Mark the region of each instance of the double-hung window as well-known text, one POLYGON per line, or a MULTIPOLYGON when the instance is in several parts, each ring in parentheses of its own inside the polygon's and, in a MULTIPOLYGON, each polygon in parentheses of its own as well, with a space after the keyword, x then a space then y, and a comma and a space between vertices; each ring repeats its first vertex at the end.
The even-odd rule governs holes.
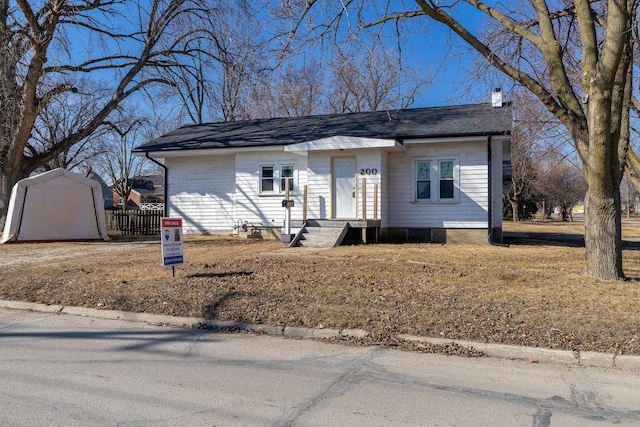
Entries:
POLYGON ((268 165, 260 165, 259 170, 260 176, 259 187, 260 194, 284 194, 286 191, 287 180, 289 183, 289 190, 292 194, 295 190, 296 173, 294 164, 270 164, 268 165))
POLYGON ((294 165, 280 165, 280 183, 281 181, 280 189, 281 193, 286 191, 287 180, 289 184, 289 191, 294 192, 294 165))
POLYGON ((260 167, 260 193, 274 193, 274 180, 275 176, 274 171, 274 165, 264 165, 260 167))
POLYGON ((415 201, 420 202, 458 202, 458 181, 459 175, 457 158, 444 158, 442 159, 434 158, 432 159, 416 159, 414 162, 414 180, 415 201))

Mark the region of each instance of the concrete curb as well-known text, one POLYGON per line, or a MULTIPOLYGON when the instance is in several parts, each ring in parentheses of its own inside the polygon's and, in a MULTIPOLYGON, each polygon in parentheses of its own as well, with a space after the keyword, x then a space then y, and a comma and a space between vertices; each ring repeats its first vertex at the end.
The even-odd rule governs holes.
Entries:
POLYGON ((617 355, 613 353, 605 353, 582 351, 554 350, 550 349, 486 343, 436 338, 430 338, 407 335, 399 335, 398 338, 408 341, 413 341, 434 344, 444 344, 454 342, 459 345, 467 347, 472 347, 490 357, 529 361, 533 363, 552 363, 569 365, 623 369, 640 371, 640 357, 629 355, 617 355))
MULTIPOLYGON (((362 338, 368 335, 367 331, 360 329, 320 329, 296 327, 285 327, 198 318, 118 311, 44 304, 0 300, 0 308, 57 314, 66 314, 78 316, 146 323, 152 325, 160 325, 178 327, 193 327, 203 325, 218 329, 233 329, 253 331, 271 335, 295 338, 328 338, 344 336, 362 338)), ((533 363, 547 363, 640 371, 640 356, 622 355, 607 353, 571 351, 476 342, 471 341, 424 337, 402 334, 397 337, 402 340, 439 345, 454 343, 464 347, 472 347, 490 357, 527 361, 533 363)))
POLYGON ((5 308, 9 309, 33 311, 47 313, 60 313, 64 307, 59 305, 49 305, 16 301, 6 301, 0 300, 0 308, 5 308))

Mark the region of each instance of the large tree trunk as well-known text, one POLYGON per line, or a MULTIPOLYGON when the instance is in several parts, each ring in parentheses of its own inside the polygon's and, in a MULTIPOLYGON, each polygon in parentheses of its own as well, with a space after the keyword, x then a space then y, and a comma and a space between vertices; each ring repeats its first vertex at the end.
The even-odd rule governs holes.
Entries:
POLYGON ((622 260, 621 215, 620 183, 622 178, 622 172, 619 148, 628 144, 628 140, 620 141, 621 135, 617 128, 625 123, 615 125, 618 118, 610 93, 602 88, 594 85, 595 90, 592 89, 587 111, 589 130, 588 137, 588 150, 583 150, 583 170, 588 189, 585 200, 585 245, 586 273, 593 277, 604 280, 624 279, 622 260))
POLYGON ((586 197, 584 222, 585 226, 585 245, 586 273, 593 277, 606 280, 614 280, 623 278, 622 257, 620 202, 619 191, 617 196, 613 194, 597 194, 593 191, 589 190, 586 197))

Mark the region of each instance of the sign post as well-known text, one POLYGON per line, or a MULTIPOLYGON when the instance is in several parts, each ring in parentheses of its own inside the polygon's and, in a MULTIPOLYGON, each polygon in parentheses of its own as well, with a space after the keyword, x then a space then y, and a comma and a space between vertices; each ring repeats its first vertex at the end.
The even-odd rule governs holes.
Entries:
POLYGON ((292 238, 291 231, 291 209, 294 205, 294 201, 289 199, 290 191, 290 179, 285 179, 285 200, 282 201, 282 207, 286 208, 285 214, 284 227, 283 231, 281 234, 281 241, 284 243, 290 243, 292 238))
POLYGON ((161 239, 162 254, 163 260, 163 267, 171 266, 173 275, 175 277, 175 265, 180 265, 184 263, 184 254, 182 232, 182 218, 161 218, 161 228, 162 232, 161 239))

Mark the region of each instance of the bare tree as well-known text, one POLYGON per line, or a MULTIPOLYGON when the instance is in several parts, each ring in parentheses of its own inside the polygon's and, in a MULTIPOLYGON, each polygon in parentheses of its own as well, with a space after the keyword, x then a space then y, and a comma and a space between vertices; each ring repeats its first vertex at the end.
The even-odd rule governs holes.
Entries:
POLYGON ((554 166, 575 157, 575 153, 566 142, 568 138, 566 131, 556 118, 547 111, 537 98, 527 91, 519 90, 513 90, 514 116, 511 143, 512 187, 506 197, 512 207, 514 221, 518 220, 518 212, 522 212, 524 203, 544 196, 547 184, 545 172, 553 167, 545 169, 544 165, 550 164, 554 166))
POLYGON ((17 181, 28 176, 31 172, 47 164, 61 153, 78 143, 85 140, 102 125, 117 107, 128 97, 163 81, 147 73, 151 68, 180 66, 171 58, 176 54, 190 54, 180 49, 184 40, 195 36, 193 30, 183 33, 177 33, 171 24, 182 15, 197 13, 201 8, 198 0, 161 0, 141 1, 99 0, 93 1, 51 0, 36 2, 0 0, 0 52, 3 56, 0 78, 0 102, 3 113, 3 122, 0 128, 0 226, 4 226, 11 189, 17 181), (104 78, 106 72, 113 76, 108 97, 103 98, 89 117, 78 127, 50 145, 38 147, 31 143, 39 119, 43 113, 59 97, 79 92, 80 77, 93 76, 104 78), (170 37, 175 43, 165 43, 170 37))
POLYGON ((263 119, 267 118, 280 117, 281 113, 277 104, 277 95, 274 87, 272 87, 275 77, 272 72, 271 74, 261 74, 255 77, 259 78, 250 86, 248 95, 250 101, 248 107, 249 111, 248 113, 249 117, 257 119, 263 119))
MULTIPOLYGON (((167 104, 172 102, 172 98, 179 98, 181 116, 194 123, 202 123, 208 121, 232 121, 250 118, 248 95, 253 81, 257 80, 265 61, 264 50, 265 42, 259 30, 260 22, 248 8, 248 4, 242 0, 218 3, 206 13, 180 19, 180 28, 207 28, 200 38, 186 41, 183 50, 194 52, 180 68, 165 68, 161 70, 161 77, 171 83, 160 99, 160 103, 167 104)), ((181 59, 175 58, 176 63, 181 59)))
POLYGON ((627 164, 625 166, 625 171, 632 183, 636 188, 640 189, 640 161, 634 151, 630 150, 627 160, 627 164))
POLYGON ((563 220, 572 220, 572 215, 571 208, 578 202, 583 200, 587 189, 586 183, 579 169, 562 157, 553 162, 549 162, 546 169, 543 173, 543 179, 539 191, 549 207, 557 207, 559 210, 559 218, 563 220))
POLYGON ((325 112, 322 67, 313 59, 306 62, 300 59, 298 64, 286 63, 270 72, 261 74, 256 76, 259 80, 249 88, 249 104, 247 110, 248 116, 252 118, 297 117, 325 112))
POLYGON ((535 198, 535 189, 541 174, 540 165, 540 156, 537 150, 537 144, 546 127, 544 120, 539 117, 540 110, 535 108, 538 104, 524 92, 515 102, 516 117, 512 133, 511 148, 512 182, 510 191, 506 197, 512 207, 513 221, 519 221, 526 201, 535 198))
MULTIPOLYGON (((634 147, 630 145, 626 163, 625 166, 625 173, 632 185, 640 192, 640 160, 636 153, 638 147, 634 147)), ((631 125, 631 131, 636 137, 640 136, 640 128, 638 128, 637 123, 640 113, 640 101, 636 96, 632 96, 631 110, 635 115, 636 126, 631 125)), ((640 41, 636 35, 636 43, 640 42, 640 41)), ((639 57, 636 61, 640 61, 639 57)))
MULTIPOLYGON (((631 103, 630 107, 631 115, 631 133, 636 137, 631 140, 632 143, 635 138, 636 145, 630 144, 626 165, 625 163, 625 173, 631 184, 640 192, 640 160, 636 153, 640 148, 637 144, 637 140, 640 135, 640 126, 638 123, 640 120, 640 100, 635 92, 631 98, 631 103)), ((634 63, 636 67, 640 64, 640 30, 638 25, 634 25, 632 29, 635 49, 634 63)), ((627 187, 629 187, 629 183, 627 183, 627 187)))
MULTIPOLYGON (((360 0, 347 0, 332 14, 319 10, 330 20, 320 18, 323 24, 316 26, 315 34, 324 34, 336 28, 337 22, 358 17, 361 26, 368 27, 416 19, 442 24, 485 59, 488 63, 535 95, 566 129, 581 161, 583 174, 588 186, 585 216, 586 274, 606 280, 623 278, 622 257, 620 185, 629 145, 629 110, 632 90, 633 50, 632 28, 635 23, 637 0, 624 0, 556 2, 552 4, 537 0, 487 4, 474 0, 457 1, 415 0, 416 7, 394 10, 402 6, 395 2, 371 3, 360 0), (500 38, 500 44, 492 44, 483 37, 482 26, 465 25, 471 13, 476 13, 478 19, 487 19, 496 30, 491 35, 500 38), (378 15, 364 22, 371 15, 378 15)), ((298 23, 308 22, 317 1, 297 6, 304 17, 298 23)))
POLYGON ((202 40, 195 40, 191 42, 198 47, 196 47, 197 52, 192 56, 186 59, 183 67, 172 68, 168 68, 160 70, 161 78, 170 83, 159 94, 158 98, 149 100, 155 107, 162 105, 170 105, 173 97, 179 100, 178 112, 177 116, 181 118, 180 122, 202 123, 206 121, 207 115, 208 103, 210 98, 209 93, 209 86, 207 83, 207 62, 202 56, 207 56, 201 52, 207 49, 202 46, 202 40))
POLYGON ((420 78, 411 79, 407 76, 414 70, 403 69, 384 53, 374 50, 368 55, 346 54, 342 52, 333 52, 334 57, 329 58, 325 67, 317 58, 304 61, 298 58, 295 63, 287 62, 268 76, 261 79, 251 93, 251 117, 292 117, 323 113, 339 113, 369 111, 408 107, 425 82, 420 78))
POLYGON ((285 68, 283 73, 279 77, 274 89, 275 93, 275 98, 276 110, 279 116, 286 117, 294 117, 307 116, 323 110, 321 95, 322 87, 322 75, 320 72, 320 68, 314 59, 297 67, 290 66, 285 68))
POLYGON ((145 119, 137 118, 130 110, 123 114, 119 114, 118 120, 105 123, 106 132, 99 139, 98 145, 100 148, 100 152, 93 161, 93 169, 108 178, 112 184, 112 188, 122 202, 122 209, 127 210, 127 202, 132 191, 135 178, 143 175, 150 163, 147 159, 132 155, 132 149, 150 139, 151 134, 149 122, 145 119))
POLYGON ((331 74, 328 78, 330 82, 329 105, 330 111, 335 113, 373 111, 396 108, 397 109, 405 108, 412 104, 417 94, 425 84, 424 80, 415 73, 408 67, 401 67, 390 51, 383 48, 369 48, 362 46, 363 53, 346 54, 342 52, 336 52, 329 62, 331 74))
POLYGON ((245 9, 236 7, 229 10, 218 19, 217 28, 222 35, 212 38, 215 47, 217 71, 212 83, 215 90, 212 98, 216 116, 221 116, 224 121, 246 120, 252 118, 251 112, 252 108, 250 94, 253 83, 260 80, 263 73, 271 68, 266 57, 265 49, 268 43, 261 38, 261 21, 245 9))
MULTIPOLYGON (((59 143, 84 126, 92 119, 98 105, 109 92, 105 89, 89 84, 86 88, 81 81, 78 85, 78 92, 62 94, 54 99, 47 105, 43 109, 36 119, 32 137, 26 146, 27 153, 32 157, 52 149, 59 143)), ((51 170, 56 168, 75 169, 83 169, 87 175, 91 172, 89 161, 99 153, 99 148, 94 142, 104 130, 104 126, 99 126, 91 135, 75 144, 64 149, 35 171, 51 170)))
POLYGON ((629 219, 632 213, 637 215, 636 207, 640 196, 640 192, 638 191, 638 187, 633 183, 629 175, 627 174, 622 181, 621 192, 623 203, 623 214, 624 212, 629 219))

